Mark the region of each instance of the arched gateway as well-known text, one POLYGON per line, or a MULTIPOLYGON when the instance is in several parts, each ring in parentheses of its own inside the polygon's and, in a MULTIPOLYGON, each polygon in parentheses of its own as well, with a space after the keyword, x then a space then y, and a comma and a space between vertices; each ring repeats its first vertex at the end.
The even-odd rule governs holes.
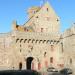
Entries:
POLYGON ((28 57, 26 60, 26 68, 27 70, 31 70, 31 65, 34 58, 32 57, 28 57))

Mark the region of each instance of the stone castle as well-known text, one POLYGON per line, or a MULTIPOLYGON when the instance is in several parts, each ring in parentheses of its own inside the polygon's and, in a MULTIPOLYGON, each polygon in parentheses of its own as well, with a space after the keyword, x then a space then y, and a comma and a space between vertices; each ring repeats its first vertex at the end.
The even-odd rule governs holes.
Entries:
POLYGON ((19 26, 15 20, 12 24, 12 31, 8 33, 2 34, 1 32, 0 37, 0 70, 12 70, 27 69, 41 71, 45 70, 49 67, 53 67, 59 69, 61 69, 65 67, 69 67, 73 69, 75 68, 75 24, 73 24, 73 26, 65 31, 63 34, 60 31, 60 18, 58 17, 53 9, 47 1, 43 6, 39 7, 32 7, 28 9, 29 20, 24 24, 19 26))

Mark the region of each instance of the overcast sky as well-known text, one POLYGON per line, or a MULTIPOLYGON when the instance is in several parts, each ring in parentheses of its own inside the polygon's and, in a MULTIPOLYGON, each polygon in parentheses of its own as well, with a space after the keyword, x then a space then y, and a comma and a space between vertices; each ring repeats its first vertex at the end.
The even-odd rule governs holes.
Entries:
MULTIPOLYGON (((13 20, 17 20, 17 23, 22 25, 28 20, 27 15, 28 17, 27 13, 27 9, 30 7, 35 6, 41 6, 43 2, 42 1, 44 0, 0 0, 0 33, 5 33, 11 31, 12 27, 12 22, 13 20)), ((62 32, 66 29, 70 27, 71 27, 72 23, 74 23, 75 21, 75 0, 48 0, 51 5, 55 11, 58 16, 60 17, 61 25, 61 30, 62 32)))

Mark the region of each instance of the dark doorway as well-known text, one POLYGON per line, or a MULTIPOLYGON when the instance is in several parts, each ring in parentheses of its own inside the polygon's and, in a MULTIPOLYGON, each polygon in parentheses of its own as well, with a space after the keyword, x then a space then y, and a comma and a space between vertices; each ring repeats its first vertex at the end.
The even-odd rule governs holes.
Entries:
POLYGON ((19 65, 19 70, 22 70, 22 62, 20 62, 19 65))
POLYGON ((28 57, 26 61, 26 66, 27 70, 31 70, 31 65, 33 58, 34 57, 28 57))

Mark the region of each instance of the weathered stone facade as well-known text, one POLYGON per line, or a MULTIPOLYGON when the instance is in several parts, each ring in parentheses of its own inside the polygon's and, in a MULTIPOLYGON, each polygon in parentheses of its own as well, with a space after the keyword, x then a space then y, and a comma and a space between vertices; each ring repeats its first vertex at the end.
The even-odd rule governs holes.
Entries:
POLYGON ((28 22, 23 25, 18 25, 17 22, 14 21, 12 25, 13 30, 11 32, 4 34, 0 34, 0 70, 6 70, 12 69, 10 70, 27 69, 31 69, 39 71, 44 70, 51 66, 52 66, 58 69, 63 69, 61 68, 68 67, 75 68, 75 64, 74 66, 75 60, 74 56, 75 54, 75 50, 74 52, 75 46, 75 26, 67 30, 62 34, 60 32, 60 22, 59 18, 56 14, 52 8, 47 1, 42 7, 33 7, 28 10, 29 16, 29 18, 28 22))

